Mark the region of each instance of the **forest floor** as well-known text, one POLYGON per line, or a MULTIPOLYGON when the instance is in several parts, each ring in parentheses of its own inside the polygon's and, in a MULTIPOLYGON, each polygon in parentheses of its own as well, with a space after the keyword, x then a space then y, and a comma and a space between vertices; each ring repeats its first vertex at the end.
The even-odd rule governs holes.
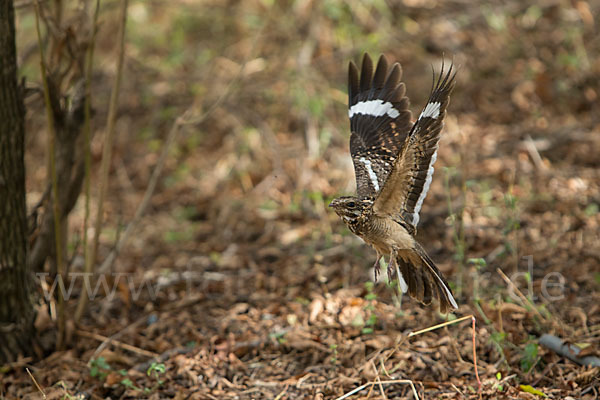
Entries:
MULTIPOLYGON (((219 6, 218 2, 134 2, 130 4, 126 62, 99 260, 103 261, 140 203, 172 123, 191 105, 207 116, 199 123, 184 126, 170 151, 163 177, 144 217, 109 273, 93 278, 101 287, 79 326, 67 323, 67 350, 48 352, 40 362, 28 358, 0 369, 0 398, 54 399, 159 398, 192 399, 337 399, 349 393, 348 399, 498 399, 597 399, 600 391, 600 369, 579 365, 538 344, 541 334, 551 334, 581 347, 586 355, 600 356, 600 43, 593 15, 599 15, 600 3, 547 1, 534 6, 510 0, 499 6, 471 7, 467 2, 415 0, 370 6, 357 1, 296 2, 289 7, 257 0, 219 6), (423 206, 418 238, 453 286, 460 308, 444 316, 401 295, 384 281, 371 284, 375 252, 350 233, 326 206, 333 196, 353 192, 353 172, 349 155, 345 84, 347 61, 358 60, 364 50, 402 63, 414 116, 425 103, 431 83, 431 63, 438 70, 442 54, 460 64, 458 83, 450 105, 431 190, 423 206), (465 317, 460 322, 419 334, 413 332, 465 317), (473 343, 477 356, 479 387, 473 361, 473 343)), ((95 94, 93 168, 100 166, 104 123, 114 67, 116 8, 109 2, 101 14, 95 94)), ((45 187, 45 145, 31 133, 27 134, 28 204, 35 204, 45 187)), ((81 272, 81 238, 84 210, 82 198, 69 218, 71 273, 81 272)), ((37 326, 43 337, 51 340, 56 330, 53 299, 44 300, 45 286, 41 286, 37 326)), ((39 97, 28 102, 28 132, 44 131, 43 102, 39 97)), ((20 49, 31 43, 31 9, 19 10, 20 49)), ((67 306, 70 314, 85 288, 81 276, 72 275, 74 288, 67 306)), ((38 81, 34 57, 23 60, 22 71, 32 81, 38 81)))

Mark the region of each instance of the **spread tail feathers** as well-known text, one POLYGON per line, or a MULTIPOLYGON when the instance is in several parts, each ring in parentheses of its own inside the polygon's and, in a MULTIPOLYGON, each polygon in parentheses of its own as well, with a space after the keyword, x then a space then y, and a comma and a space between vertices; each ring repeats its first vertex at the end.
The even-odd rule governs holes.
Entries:
POLYGON ((440 312, 446 313, 458 307, 451 290, 447 282, 441 273, 420 245, 415 242, 415 249, 406 251, 399 251, 396 260, 399 267, 399 279, 405 283, 402 287, 403 292, 408 291, 409 295, 424 304, 429 305, 435 297, 439 302, 440 312))

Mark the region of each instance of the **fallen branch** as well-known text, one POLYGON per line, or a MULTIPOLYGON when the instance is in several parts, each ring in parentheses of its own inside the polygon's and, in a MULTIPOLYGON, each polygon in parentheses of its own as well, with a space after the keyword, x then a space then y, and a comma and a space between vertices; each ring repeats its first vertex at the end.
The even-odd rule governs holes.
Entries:
POLYGON ((565 342, 556 336, 548 334, 545 334, 540 337, 539 342, 543 346, 568 359, 580 365, 589 365, 595 367, 600 367, 600 358, 595 356, 577 357, 581 350, 579 347, 565 342))
POLYGON ((76 331, 77 336, 89 338, 105 343, 114 345, 116 347, 133 352, 140 355, 152 358, 158 358, 160 355, 123 342, 121 342, 110 337, 108 337, 98 334, 81 330, 76 331))

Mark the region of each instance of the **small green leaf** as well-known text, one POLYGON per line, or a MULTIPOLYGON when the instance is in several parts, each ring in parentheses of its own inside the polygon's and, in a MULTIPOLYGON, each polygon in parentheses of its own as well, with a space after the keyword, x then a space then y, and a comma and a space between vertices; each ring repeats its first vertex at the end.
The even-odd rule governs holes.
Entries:
POLYGON ((147 371, 147 375, 149 376, 153 373, 157 376, 160 374, 165 372, 166 370, 165 364, 153 362, 150 366, 147 371))
POLYGON ((374 293, 367 293, 369 294, 365 295, 365 299, 369 301, 372 301, 377 299, 377 295, 374 293))
POLYGON ((481 258, 471 258, 466 262, 473 264, 474 264, 480 267, 483 267, 487 265, 485 259, 481 258))
POLYGON ((372 326, 376 324, 377 322, 377 316, 375 314, 371 314, 368 319, 366 323, 367 326, 372 326))
POLYGON ((546 394, 534 388, 530 385, 519 385, 520 389, 523 391, 533 394, 543 397, 548 397, 546 394))
POLYGON ((99 368, 104 369, 110 370, 111 368, 111 366, 106 362, 104 357, 98 357, 95 361, 95 363, 99 368))
POLYGON ((584 211, 585 215, 589 217, 596 215, 599 211, 599 205, 595 203, 591 203, 587 205, 584 211))

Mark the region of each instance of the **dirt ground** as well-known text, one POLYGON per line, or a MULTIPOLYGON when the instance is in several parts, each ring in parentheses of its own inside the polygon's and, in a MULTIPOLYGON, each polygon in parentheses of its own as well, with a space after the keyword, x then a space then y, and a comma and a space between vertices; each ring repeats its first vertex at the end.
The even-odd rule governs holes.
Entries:
MULTIPOLYGON (((213 1, 134 1, 129 4, 126 58, 114 153, 99 258, 102 263, 140 203, 172 124, 190 105, 204 120, 183 126, 171 150, 150 207, 109 273, 95 278, 107 280, 79 326, 68 324, 68 350, 48 353, 42 361, 23 360, 0 370, 0 398, 55 399, 158 398, 193 399, 337 399, 349 393, 348 399, 597 399, 600 391, 600 369, 576 364, 537 343, 545 332, 581 346, 583 354, 600 356, 600 26, 600 1, 545 0, 532 5, 513 0, 477 5, 462 0, 346 1, 213 1), (348 150, 346 72, 348 60, 358 61, 364 51, 401 62, 414 116, 426 102, 434 69, 438 71, 443 56, 461 66, 441 142, 432 187, 422 209, 418 237, 453 286, 460 308, 449 316, 419 305, 384 282, 370 283, 375 252, 350 233, 326 205, 334 196, 354 192, 354 176, 348 150), (471 315, 476 318, 475 337, 470 319, 414 336, 409 333, 471 315), (474 342, 481 388, 472 362, 474 342)), ((117 2, 102 2, 94 84, 93 180, 97 182, 110 89, 115 70, 117 2)), ((28 101, 27 172, 28 203, 33 205, 42 194, 46 177, 43 100, 39 96, 28 101)), ((81 272, 82 198, 69 218, 71 272, 81 272)), ((31 7, 18 9, 19 54, 34 42, 31 7)), ((51 307, 41 287, 38 328, 50 340, 56 330, 51 307)), ((36 52, 22 60, 21 71, 30 81, 39 83, 36 52)), ((84 286, 73 274, 74 291, 66 306, 73 311, 84 286)))

